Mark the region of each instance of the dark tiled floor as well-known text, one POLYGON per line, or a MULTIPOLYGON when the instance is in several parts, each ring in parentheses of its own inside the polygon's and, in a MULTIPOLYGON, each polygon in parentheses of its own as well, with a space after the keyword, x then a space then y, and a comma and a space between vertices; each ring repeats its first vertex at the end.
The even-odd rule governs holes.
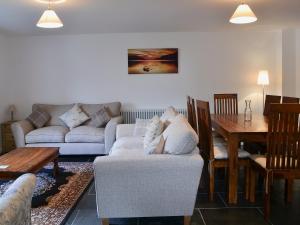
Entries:
MULTIPOLYGON (((242 178, 239 189, 238 200, 238 205, 228 205, 226 202, 226 182, 224 182, 226 175, 222 172, 217 174, 216 185, 216 190, 215 197, 213 202, 209 202, 205 182, 202 181, 198 195, 194 213, 191 225, 264 225, 269 224, 276 225, 289 225, 300 224, 300 181, 295 181, 293 201, 291 204, 284 204, 284 184, 280 181, 275 181, 272 192, 271 221, 268 223, 264 222, 262 211, 262 195, 263 193, 261 188, 258 189, 257 196, 257 202, 253 204, 249 203, 244 198, 242 178)), ((100 221, 97 217, 95 195, 95 188, 93 183, 91 185, 82 197, 70 215, 65 225, 99 225, 100 221)), ((183 225, 183 217, 169 217, 166 218, 112 219, 109 224, 122 225, 183 225)), ((93 157, 74 157, 72 158, 62 158, 61 161, 93 161, 93 157)))

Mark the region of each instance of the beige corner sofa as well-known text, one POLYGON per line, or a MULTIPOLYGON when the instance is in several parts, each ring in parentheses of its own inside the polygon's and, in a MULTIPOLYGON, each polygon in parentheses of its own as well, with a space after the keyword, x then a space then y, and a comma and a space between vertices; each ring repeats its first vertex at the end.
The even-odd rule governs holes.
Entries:
POLYGON ((97 104, 80 104, 83 111, 87 113, 87 115, 91 115, 99 110, 103 106, 108 108, 112 116, 111 120, 103 127, 98 128, 90 126, 88 121, 77 127, 71 130, 58 118, 63 114, 72 108, 74 104, 62 105, 34 104, 32 107, 32 112, 38 107, 48 112, 51 117, 44 127, 37 129, 36 130, 29 121, 23 120, 12 124, 12 131, 17 147, 60 147, 60 155, 95 155, 108 154, 116 138, 116 125, 122 123, 122 117, 120 116, 121 102, 111 102, 113 103, 97 104))

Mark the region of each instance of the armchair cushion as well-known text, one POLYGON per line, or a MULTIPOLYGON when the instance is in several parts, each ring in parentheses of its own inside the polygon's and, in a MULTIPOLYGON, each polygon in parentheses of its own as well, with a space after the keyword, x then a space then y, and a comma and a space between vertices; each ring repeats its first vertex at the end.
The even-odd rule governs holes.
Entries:
POLYGON ((65 127, 61 126, 48 126, 50 127, 45 127, 34 130, 28 133, 25 137, 26 142, 27 144, 38 143, 61 143, 65 141, 65 136, 69 131, 69 129, 65 127))
POLYGON ((89 126, 80 126, 73 129, 65 135, 65 142, 70 143, 104 143, 104 128, 97 128, 89 126))

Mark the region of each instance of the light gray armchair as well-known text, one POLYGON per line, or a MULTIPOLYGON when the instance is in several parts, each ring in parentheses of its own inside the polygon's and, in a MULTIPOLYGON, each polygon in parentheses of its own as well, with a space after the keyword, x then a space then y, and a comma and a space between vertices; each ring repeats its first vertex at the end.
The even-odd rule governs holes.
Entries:
POLYGON ((32 197, 36 182, 36 177, 32 174, 26 174, 19 177, 8 189, 0 198, 0 225, 31 225, 31 205, 32 197))

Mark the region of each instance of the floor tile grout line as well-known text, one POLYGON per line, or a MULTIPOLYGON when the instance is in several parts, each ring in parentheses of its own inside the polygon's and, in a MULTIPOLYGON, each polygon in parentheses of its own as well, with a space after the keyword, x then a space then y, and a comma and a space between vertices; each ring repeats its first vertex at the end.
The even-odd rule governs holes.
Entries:
MULTIPOLYGON (((263 216, 264 216, 264 215, 263 211, 259 208, 258 207, 256 208, 259 213, 263 216)), ((268 223, 268 224, 273 225, 273 224, 269 218, 268 223)))
POLYGON ((201 210, 199 208, 198 211, 202 220, 204 225, 206 225, 206 223, 202 214, 201 210))
POLYGON ((78 209, 74 218, 71 224, 72 225, 74 225, 74 221, 75 221, 79 213, 80 209, 78 209))
POLYGON ((225 206, 225 207, 229 207, 228 206, 226 202, 223 198, 220 193, 217 193, 218 196, 221 200, 225 206))

